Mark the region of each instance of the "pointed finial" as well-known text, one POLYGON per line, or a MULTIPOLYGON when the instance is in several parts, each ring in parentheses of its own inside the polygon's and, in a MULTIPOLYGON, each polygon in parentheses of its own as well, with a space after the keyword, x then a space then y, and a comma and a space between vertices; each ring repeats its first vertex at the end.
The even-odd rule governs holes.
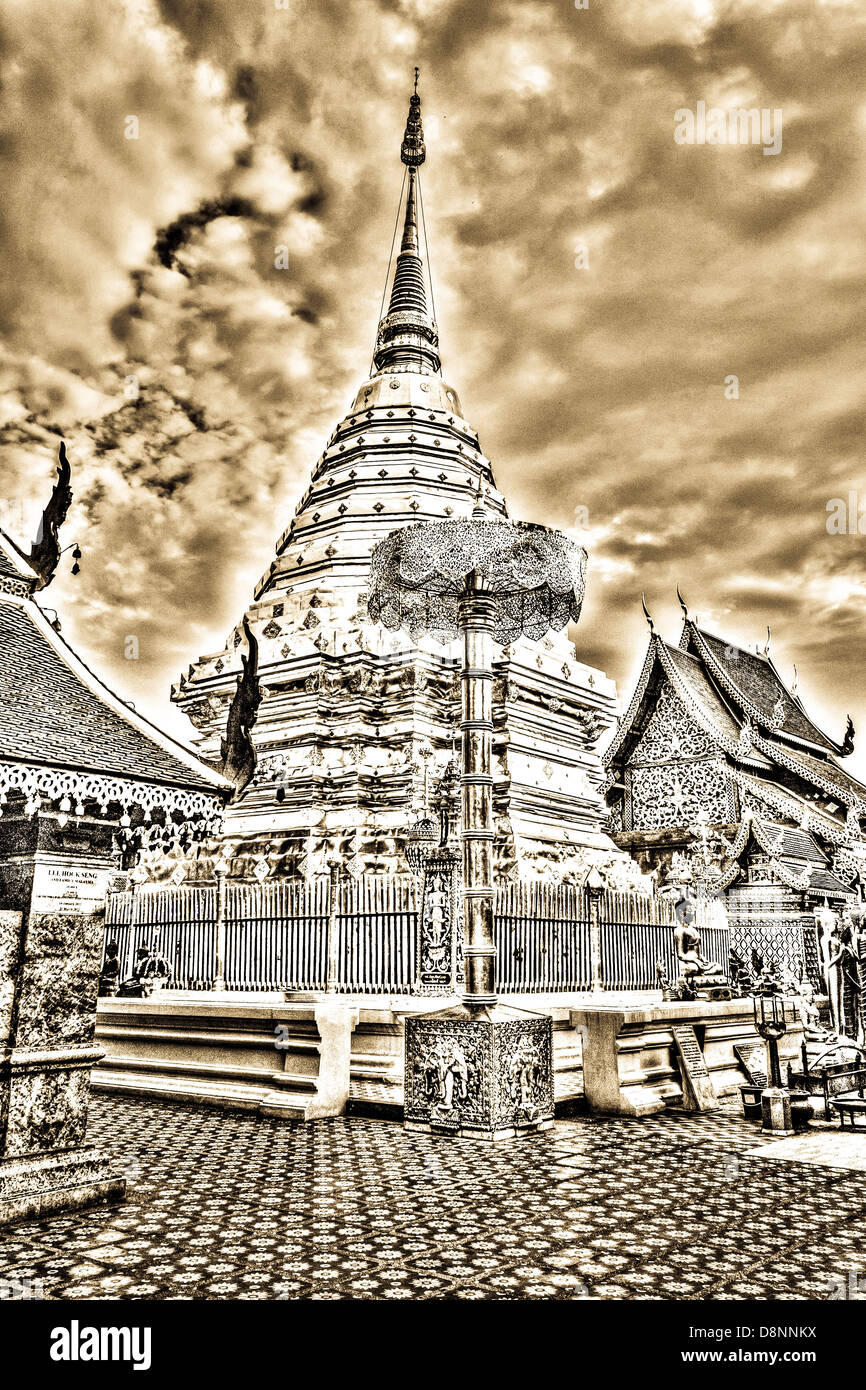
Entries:
POLYGON ((798 688, 798 673, 796 663, 793 664, 793 679, 791 691, 792 695, 796 695, 798 688))
POLYGON ((419 70, 415 68, 415 89, 409 98, 409 111, 401 148, 401 161, 413 170, 425 162, 426 154, 421 117, 421 99, 417 91, 419 70))
POLYGON ((683 613, 685 618, 688 619, 689 615, 686 603, 681 593, 679 584, 677 584, 676 592, 683 613))
POLYGON ((484 502, 481 478, 479 477, 477 489, 475 495, 475 502, 472 514, 473 518, 482 519, 486 517, 486 510, 484 502))
POLYGON ((767 639, 766 643, 764 647, 764 655, 769 656, 770 652, 771 635, 771 631, 769 625, 767 628, 767 639))
POLYGON ((414 93, 417 94, 418 86, 418 82, 420 71, 417 65, 414 69, 414 93))
POLYGON ((655 635, 655 629, 653 621, 646 604, 645 595, 642 591, 641 598, 641 602, 643 611, 652 635, 655 635))

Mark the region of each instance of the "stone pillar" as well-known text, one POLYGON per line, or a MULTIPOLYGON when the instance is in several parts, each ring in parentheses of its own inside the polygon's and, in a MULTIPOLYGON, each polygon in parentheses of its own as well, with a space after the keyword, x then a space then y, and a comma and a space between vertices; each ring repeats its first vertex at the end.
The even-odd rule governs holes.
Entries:
POLYGON ((98 981, 103 946, 105 893, 112 864, 105 842, 110 831, 104 827, 62 829, 55 818, 6 814, 0 822, 0 1225, 122 1199, 126 1181, 118 1167, 85 1141, 92 1065, 104 1055, 94 1043, 98 981))
POLYGON ((329 859, 327 865, 329 873, 329 911, 327 933, 327 969, 326 992, 332 994, 337 992, 339 965, 337 930, 338 900, 340 861, 335 859, 329 859))
POLYGON ((470 1007, 496 1004, 493 871, 492 684, 492 637, 494 610, 492 597, 474 590, 463 600, 461 615, 464 651, 462 674, 462 770, 461 775, 463 883, 465 1004, 470 1007))
POLYGON ((216 911, 215 972, 211 988, 215 992, 226 992, 226 965, 227 943, 226 917, 227 879, 225 868, 216 867, 215 871, 217 895, 216 911))
POLYGON ((593 993, 603 992, 604 988, 602 969, 601 925, 600 917, 601 901, 604 888, 603 880, 594 865, 585 881, 589 905, 590 920, 589 925, 590 947, 591 987, 593 993))

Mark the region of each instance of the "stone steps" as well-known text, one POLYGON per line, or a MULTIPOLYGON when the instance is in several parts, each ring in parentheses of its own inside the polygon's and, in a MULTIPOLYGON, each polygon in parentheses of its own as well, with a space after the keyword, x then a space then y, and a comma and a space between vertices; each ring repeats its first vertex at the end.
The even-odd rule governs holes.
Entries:
POLYGON ((277 1003, 172 993, 141 1000, 100 1000, 96 1035, 107 1054, 93 1072, 93 1086, 100 1090, 151 1095, 250 1110, 279 1119, 302 1121, 342 1113, 349 1094, 349 1042, 358 1011, 330 999, 299 1003, 277 1003))

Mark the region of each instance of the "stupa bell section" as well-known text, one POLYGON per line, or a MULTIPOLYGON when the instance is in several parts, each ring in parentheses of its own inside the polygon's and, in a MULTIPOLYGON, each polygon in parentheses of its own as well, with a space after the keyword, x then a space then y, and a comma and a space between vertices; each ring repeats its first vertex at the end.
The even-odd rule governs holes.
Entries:
MULTIPOLYGON (((403 231, 387 312, 379 327, 372 371, 326 446, 245 615, 259 644, 259 677, 264 694, 253 735, 259 759, 253 781, 225 817, 232 854, 267 864, 272 875, 305 876, 321 872, 334 855, 353 873, 407 873, 401 833, 452 754, 460 707, 458 646, 390 634, 369 622, 366 607, 370 556, 375 545, 401 524, 470 516, 480 492, 489 511, 507 516, 507 506, 455 390, 441 376, 438 333, 427 306, 426 271, 419 244, 420 100, 414 97, 402 150, 408 169, 403 231)), ((615 719, 615 686, 607 677, 581 663, 565 633, 534 643, 523 639, 499 651, 494 666, 496 860, 498 877, 581 874, 598 851, 615 852, 604 831, 603 772, 596 748, 615 719)), ((195 724, 203 756, 217 758, 244 647, 241 620, 222 650, 198 659, 173 689, 172 697, 195 724)))

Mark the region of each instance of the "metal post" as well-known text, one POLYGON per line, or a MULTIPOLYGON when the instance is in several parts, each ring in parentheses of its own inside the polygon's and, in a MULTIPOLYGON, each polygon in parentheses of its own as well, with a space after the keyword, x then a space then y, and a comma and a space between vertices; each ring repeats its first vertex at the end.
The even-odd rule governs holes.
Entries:
POLYGON ((778 1040, 774 1035, 766 1038, 769 1058, 768 1076, 770 1087, 775 1088, 782 1088, 782 1079, 779 1055, 778 1040))
POLYGON ((215 947, 215 972, 211 988, 215 992, 226 992, 225 966, 227 949, 226 907, 227 895, 226 873, 224 868, 215 867, 217 890, 216 942, 215 947))
POLYGON ((461 767, 463 889, 465 1004, 474 1010, 496 1005, 493 868, 492 685, 492 636, 495 612, 494 600, 480 588, 474 574, 460 604, 460 625, 463 633, 464 655, 462 672, 461 767))
POLYGON ((590 924, 589 923, 590 942, 591 989, 593 993, 603 992, 601 936, 600 909, 603 885, 597 872, 593 867, 587 881, 586 886, 589 902, 590 924), (598 883, 593 880, 593 874, 599 881, 598 883))
POLYGON ((337 992, 339 965, 337 930, 338 892, 338 878, 340 867, 340 860, 330 859, 327 863, 329 874, 329 899, 327 953, 327 970, 326 993, 333 994, 337 992))

